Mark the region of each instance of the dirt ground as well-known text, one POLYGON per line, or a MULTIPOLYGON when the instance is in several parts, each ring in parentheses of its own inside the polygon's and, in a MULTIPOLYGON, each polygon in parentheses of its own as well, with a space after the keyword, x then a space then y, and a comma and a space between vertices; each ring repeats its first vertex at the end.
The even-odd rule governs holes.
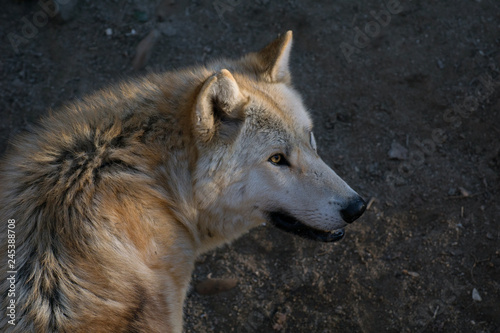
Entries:
POLYGON ((347 229, 345 239, 332 245, 300 239, 267 226, 257 228, 234 243, 200 257, 193 275, 193 285, 208 278, 238 279, 236 288, 211 296, 199 295, 192 287, 185 305, 185 332, 500 332, 500 109, 500 4, 497 0, 425 1, 396 0, 282 1, 256 0, 166 1, 158 11, 159 0, 98 1, 80 0, 64 23, 57 17, 44 19, 39 1, 5 1, 0 12, 0 154, 5 150, 8 140, 55 107, 119 80, 150 71, 170 70, 221 56, 236 57, 259 48, 290 28, 294 33, 294 47, 291 62, 294 82, 312 113, 320 156, 371 203, 367 213, 347 229), (138 45, 154 29, 158 30, 153 48, 143 43, 136 71, 132 66, 138 45))

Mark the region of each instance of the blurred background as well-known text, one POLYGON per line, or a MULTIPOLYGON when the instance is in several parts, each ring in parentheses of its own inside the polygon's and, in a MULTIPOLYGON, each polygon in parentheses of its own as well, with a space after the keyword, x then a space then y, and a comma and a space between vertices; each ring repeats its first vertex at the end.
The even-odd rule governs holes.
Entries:
POLYGON ((293 29, 294 37, 291 65, 294 85, 301 92, 313 118, 320 156, 370 203, 366 214, 347 229, 346 237, 339 243, 323 244, 301 239, 266 226, 257 228, 234 243, 199 258, 185 307, 187 332, 500 332, 500 94, 500 3, 496 0, 427 1, 407 0, 272 1, 212 0, 207 1, 155 0, 58 0, 58 6, 51 0, 27 1, 2 1, 0 21, 0 154, 4 153, 8 141, 53 109, 120 80, 152 71, 169 71, 218 57, 239 57, 247 52, 256 51, 285 31, 293 29), (226 292, 214 293, 195 286, 215 278, 223 280, 226 292))

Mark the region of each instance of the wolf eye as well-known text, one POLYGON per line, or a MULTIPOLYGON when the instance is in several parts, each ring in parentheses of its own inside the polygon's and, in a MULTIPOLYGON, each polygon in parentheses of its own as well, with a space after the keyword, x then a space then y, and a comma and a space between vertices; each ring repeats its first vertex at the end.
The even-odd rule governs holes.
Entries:
POLYGON ((275 154, 270 157, 268 161, 275 165, 279 166, 283 165, 288 166, 290 165, 283 155, 281 154, 275 154))

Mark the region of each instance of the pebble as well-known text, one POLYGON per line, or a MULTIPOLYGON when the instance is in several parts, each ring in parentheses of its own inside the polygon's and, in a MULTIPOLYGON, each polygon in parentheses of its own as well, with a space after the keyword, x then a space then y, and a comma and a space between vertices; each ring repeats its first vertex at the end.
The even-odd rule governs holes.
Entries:
POLYGON ((113 32, 114 31, 110 28, 107 28, 106 31, 105 30, 107 36, 112 36, 113 32))
POLYGON ((209 278, 205 280, 200 282, 195 285, 195 289, 198 294, 203 295, 212 295, 224 292, 232 289, 237 286, 238 280, 233 278, 221 279, 215 279, 209 278))
POLYGON ((437 61, 436 59, 437 65, 439 69, 443 69, 444 68, 444 64, 442 60, 441 59, 437 59, 437 61))
POLYGON ((419 273, 410 271, 408 271, 404 269, 402 272, 404 272, 402 273, 412 277, 417 278, 420 276, 419 273))
POLYGON ((481 302, 482 300, 482 299, 477 289, 475 287, 472 291, 472 298, 474 301, 481 302))
POLYGON ((408 159, 408 149, 404 147, 400 144, 396 142, 391 143, 391 148, 388 153, 389 158, 395 160, 404 160, 408 159))
POLYGON ((469 191, 462 187, 459 187, 459 190, 462 196, 465 197, 470 197, 471 195, 470 191, 469 191))

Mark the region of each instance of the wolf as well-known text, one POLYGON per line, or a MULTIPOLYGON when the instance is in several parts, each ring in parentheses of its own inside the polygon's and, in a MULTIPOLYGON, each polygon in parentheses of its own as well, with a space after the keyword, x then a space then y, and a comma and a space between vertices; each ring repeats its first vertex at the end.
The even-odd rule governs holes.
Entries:
POLYGON ((311 119, 298 92, 293 88, 289 69, 292 35, 290 30, 259 51, 250 53, 238 59, 214 61, 206 65, 160 74, 154 73, 122 83, 71 103, 45 117, 37 126, 14 142, 0 168, 0 242, 2 255, 13 254, 8 267, 2 263, 0 291, 2 311, 0 326, 2 332, 180 332, 183 328, 183 305, 196 257, 204 252, 231 241, 258 225, 268 222, 286 231, 323 242, 335 242, 344 237, 344 226, 362 216, 366 206, 364 200, 318 157, 311 119))

